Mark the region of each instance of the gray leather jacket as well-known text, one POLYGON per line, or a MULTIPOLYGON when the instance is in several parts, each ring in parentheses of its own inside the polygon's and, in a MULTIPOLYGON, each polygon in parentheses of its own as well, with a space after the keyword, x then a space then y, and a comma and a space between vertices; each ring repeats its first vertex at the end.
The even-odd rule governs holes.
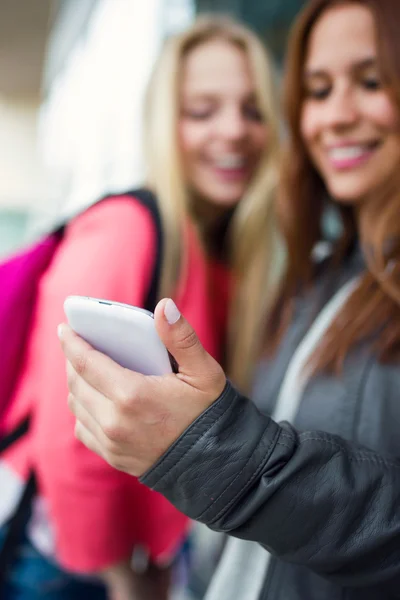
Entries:
POLYGON ((221 397, 191 425, 142 480, 144 484, 162 493, 182 512, 216 530, 259 543, 267 548, 274 557, 268 570, 259 600, 370 600, 400 598, 400 371, 399 367, 379 364, 370 349, 360 348, 348 355, 341 378, 322 375, 313 378, 306 387, 294 427, 286 423, 276 424, 269 417, 291 356, 321 306, 343 283, 364 269, 360 254, 354 254, 338 276, 325 274, 320 278, 316 293, 298 302, 293 322, 275 358, 259 365, 252 402, 241 395, 228 383, 221 397))

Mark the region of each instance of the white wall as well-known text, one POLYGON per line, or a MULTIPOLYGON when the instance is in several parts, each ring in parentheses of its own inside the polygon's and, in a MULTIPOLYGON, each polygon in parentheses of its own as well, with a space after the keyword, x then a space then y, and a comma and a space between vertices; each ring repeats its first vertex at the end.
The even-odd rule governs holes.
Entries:
POLYGON ((40 102, 37 97, 8 97, 0 95, 0 258, 15 250, 28 240, 31 215, 39 215, 48 210, 48 198, 46 178, 37 143, 38 137, 37 133, 40 102))
POLYGON ((34 98, 15 99, 0 96, 0 209, 10 209, 20 211, 40 209, 41 204, 46 200, 46 190, 44 173, 37 149, 37 123, 39 104, 39 100, 34 98))
MULTIPOLYGON (((142 183, 143 163, 141 135, 143 94, 150 72, 164 36, 188 24, 194 16, 194 0, 97 0, 88 21, 60 67, 56 70, 52 56, 54 52, 57 57, 59 45, 57 36, 52 34, 48 52, 48 63, 45 89, 46 97, 41 110, 40 142, 48 174, 52 207, 68 215, 90 203, 105 193, 132 188, 142 183)), ((55 31, 62 35, 63 28, 59 22, 55 31)), ((70 0, 71 6, 79 0, 70 0)))

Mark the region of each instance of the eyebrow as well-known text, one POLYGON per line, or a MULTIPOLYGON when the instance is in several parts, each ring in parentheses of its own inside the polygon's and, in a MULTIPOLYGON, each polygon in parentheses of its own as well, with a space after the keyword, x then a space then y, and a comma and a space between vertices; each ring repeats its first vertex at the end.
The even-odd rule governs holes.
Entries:
MULTIPOLYGON (((194 91, 196 92, 188 93, 182 97, 184 100, 192 102, 201 101, 212 102, 219 99, 220 95, 218 91, 214 92, 200 91, 194 91)), ((246 102, 257 102, 257 96, 256 92, 251 92, 245 99, 246 102)))
POLYGON ((184 94, 184 98, 188 100, 195 101, 212 101, 216 98, 216 94, 215 94, 208 92, 190 92, 185 95, 184 94))
MULTIPOLYGON (((369 57, 356 62, 351 65, 351 71, 357 71, 372 67, 377 65, 377 57, 369 57)), ((315 69, 306 69, 304 75, 306 79, 321 77, 326 76, 326 70, 319 68, 315 69)))

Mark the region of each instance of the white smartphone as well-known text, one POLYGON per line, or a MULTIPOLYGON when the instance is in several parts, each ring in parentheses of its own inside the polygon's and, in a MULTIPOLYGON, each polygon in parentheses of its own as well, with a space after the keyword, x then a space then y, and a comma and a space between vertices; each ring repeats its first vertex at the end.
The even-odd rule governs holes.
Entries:
POLYGON ((93 347, 111 358, 120 365, 131 370, 147 375, 162 375, 177 371, 175 362, 160 339, 155 328, 154 318, 152 313, 144 309, 111 301, 81 296, 68 296, 64 303, 64 310, 69 324, 73 330, 93 347))

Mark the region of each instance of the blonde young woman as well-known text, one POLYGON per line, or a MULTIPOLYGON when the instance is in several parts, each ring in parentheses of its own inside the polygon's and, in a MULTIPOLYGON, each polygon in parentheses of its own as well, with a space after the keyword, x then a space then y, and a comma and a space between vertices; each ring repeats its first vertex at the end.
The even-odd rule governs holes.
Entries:
MULTIPOLYGON (((274 237, 272 206, 278 159, 278 124, 274 101, 272 68, 261 43, 250 31, 233 21, 215 17, 199 19, 191 29, 167 41, 151 78, 145 108, 145 126, 148 175, 146 185, 155 195, 162 221, 163 238, 160 294, 172 296, 190 318, 207 350, 225 365, 235 383, 245 390, 251 376, 251 366, 259 350, 259 338, 267 308, 274 237)), ((22 486, 28 463, 35 469, 39 484, 39 495, 18 556, 14 562, 3 598, 43 599, 116 598, 167 598, 169 583, 167 565, 171 563, 187 531, 189 522, 161 496, 146 489, 135 479, 112 469, 74 439, 74 420, 65 403, 68 393, 63 357, 53 331, 63 317, 63 301, 68 294, 88 295, 140 306, 144 304, 154 268, 156 239, 152 217, 143 205, 122 194, 93 206, 70 224, 58 253, 40 285, 37 308, 9 423, 11 430, 29 410, 35 423, 30 434, 7 452, 0 464, 0 488, 14 490, 2 503, 3 526, 13 508, 13 500, 22 486), (149 566, 141 576, 130 567, 130 557, 139 550, 147 555, 149 566)))

